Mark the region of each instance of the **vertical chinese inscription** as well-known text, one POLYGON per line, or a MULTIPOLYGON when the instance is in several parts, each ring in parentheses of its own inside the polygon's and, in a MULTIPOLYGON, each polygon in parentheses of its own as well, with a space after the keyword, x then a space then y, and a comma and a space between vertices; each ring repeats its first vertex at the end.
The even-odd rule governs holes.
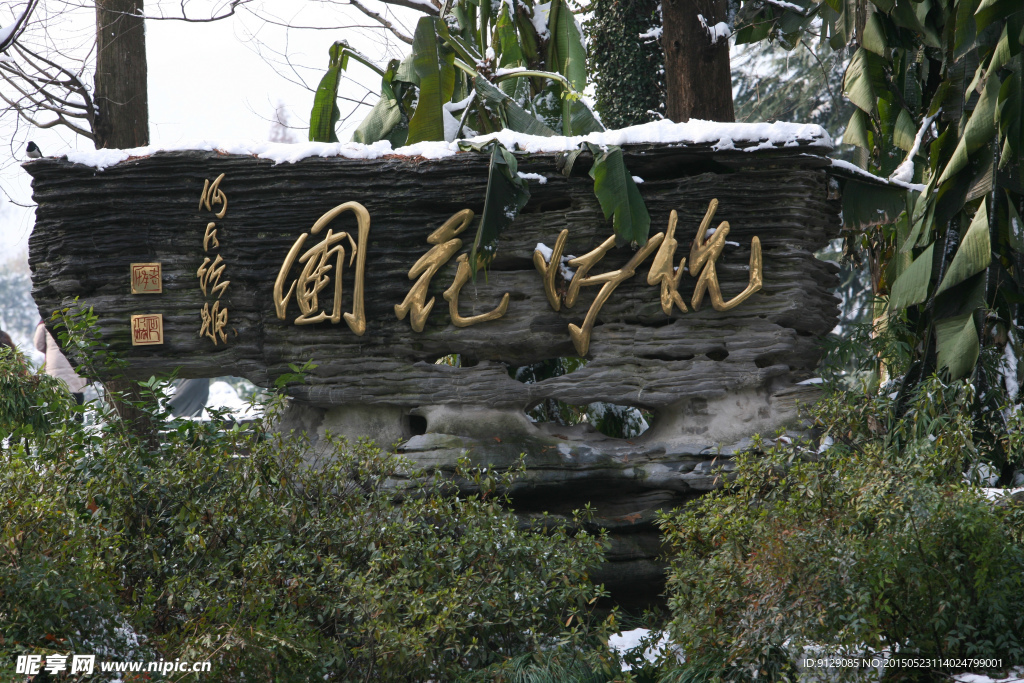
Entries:
MULTIPOLYGON (((197 276, 203 296, 207 298, 215 295, 216 301, 205 301, 200 313, 201 323, 199 336, 209 338, 215 345, 227 342, 226 328, 228 319, 228 309, 221 306, 220 300, 231 281, 223 278, 226 265, 222 256, 214 251, 211 257, 211 249, 218 250, 220 246, 216 222, 210 221, 206 227, 203 240, 204 261, 197 271, 197 276)), ((219 220, 226 216, 228 201, 226 195, 220 186, 226 174, 221 173, 212 183, 206 179, 199 204, 199 210, 210 212, 219 220)))

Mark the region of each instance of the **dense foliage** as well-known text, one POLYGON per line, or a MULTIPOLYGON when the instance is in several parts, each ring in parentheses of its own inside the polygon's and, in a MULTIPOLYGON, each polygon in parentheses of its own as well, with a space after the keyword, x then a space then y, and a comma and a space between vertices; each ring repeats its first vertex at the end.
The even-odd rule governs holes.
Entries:
POLYGON ((661 46, 662 22, 659 3, 654 0, 596 0, 589 6, 593 16, 586 22, 588 63, 595 89, 596 108, 604 124, 610 128, 620 128, 656 120, 663 116, 665 103, 664 53, 661 46))
MULTIPOLYGON (((829 397, 813 409, 815 439, 762 441, 736 461, 733 486, 705 497, 688 510, 664 515, 660 521, 673 558, 668 587, 673 637, 693 659, 692 667, 729 681, 752 681, 763 668, 769 680, 782 680, 795 672, 795 663, 806 655, 895 653, 928 657, 1002 658, 1005 667, 1024 658, 1024 507, 996 504, 977 486, 990 483, 987 465, 1004 458, 1012 469, 1024 464, 1021 412, 990 415, 988 424, 979 424, 977 405, 985 400, 970 383, 931 377, 905 396, 894 390, 896 381, 877 391, 869 384, 841 385, 835 377, 829 397)), ((859 327, 847 348, 859 347, 864 366, 876 350, 895 371, 905 370, 912 361, 905 330, 894 324, 884 335, 865 340, 871 326, 859 327)), ((855 680, 867 680, 878 672, 852 669, 844 673, 855 680)), ((930 681, 941 672, 924 670, 915 673, 930 681)), ((984 364, 999 362, 986 350, 984 364)))
MULTIPOLYGON (((605 541, 582 531, 582 519, 570 527, 543 520, 532 526, 517 521, 498 492, 512 476, 465 469, 459 474, 480 493, 462 494, 450 481, 409 471, 409 464, 373 446, 324 440, 314 447, 300 435, 273 432, 274 403, 267 406, 267 417, 246 425, 171 419, 160 411, 151 416, 160 427, 158 448, 149 449, 100 404, 98 422, 85 426, 71 418, 75 409, 71 397, 20 371, 15 358, 0 358, 0 377, 29 397, 24 404, 41 413, 48 426, 23 430, 24 438, 4 440, 0 455, 0 661, 19 653, 95 653, 114 660, 169 659, 212 660, 216 680, 452 680, 472 672, 518 665, 558 645, 581 652, 575 667, 609 666, 602 639, 605 626, 590 613, 602 590, 588 581, 587 571, 601 560, 605 541)), ((164 381, 152 380, 143 386, 151 401, 162 400, 164 381)), ((99 363, 113 361, 96 348, 88 357, 99 363)))

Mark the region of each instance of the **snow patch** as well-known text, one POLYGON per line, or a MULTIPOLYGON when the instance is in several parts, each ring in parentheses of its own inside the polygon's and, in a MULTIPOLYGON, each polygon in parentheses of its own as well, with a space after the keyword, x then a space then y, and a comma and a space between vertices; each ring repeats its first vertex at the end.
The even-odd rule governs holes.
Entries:
MULTIPOLYGON (((473 145, 483 145, 496 140, 508 148, 530 153, 570 152, 586 142, 603 147, 616 145, 657 144, 694 145, 714 143, 713 149, 752 151, 802 145, 832 151, 832 139, 819 125, 782 122, 766 123, 726 123, 696 120, 678 123, 665 119, 626 128, 596 132, 583 136, 534 136, 507 130, 468 138, 464 142, 473 145)), ((164 146, 149 146, 125 150, 109 149, 74 151, 66 155, 68 161, 102 170, 131 158, 145 157, 161 152, 192 151, 196 150, 257 157, 280 163, 294 163, 310 157, 340 157, 354 159, 376 159, 390 155, 436 159, 452 156, 462 151, 459 141, 429 141, 393 149, 389 141, 383 140, 368 145, 354 142, 325 143, 311 142, 289 144, 257 141, 221 141, 199 140, 164 146)), ((882 183, 888 182, 839 160, 831 160, 833 166, 852 169, 882 183)), ((911 190, 924 187, 888 181, 911 190)))
POLYGON ((729 25, 725 22, 719 22, 712 26, 708 25, 704 17, 700 13, 697 16, 701 25, 708 34, 712 45, 716 44, 722 40, 727 40, 731 33, 729 25))
POLYGON ((644 181, 644 179, 638 176, 631 176, 634 183, 638 184, 642 184, 644 181))
POLYGON ((830 159, 830 162, 833 167, 838 168, 856 175, 867 178, 879 183, 892 185, 913 191, 922 192, 926 189, 926 185, 908 182, 896 177, 891 177, 887 179, 875 175, 849 162, 838 159, 830 159))
MULTIPOLYGON (((518 176, 526 180, 534 180, 543 185, 547 183, 548 179, 546 176, 540 174, 534 173, 530 173, 518 172, 518 176)), ((550 253, 548 257, 549 258, 545 260, 550 260, 550 253)))
POLYGON ((549 33, 547 25, 548 24, 551 1, 535 5, 531 20, 540 40, 548 39, 549 33))
POLYGON ((647 31, 638 35, 639 39, 644 40, 649 39, 658 40, 662 37, 663 33, 663 26, 659 25, 653 27, 647 31))

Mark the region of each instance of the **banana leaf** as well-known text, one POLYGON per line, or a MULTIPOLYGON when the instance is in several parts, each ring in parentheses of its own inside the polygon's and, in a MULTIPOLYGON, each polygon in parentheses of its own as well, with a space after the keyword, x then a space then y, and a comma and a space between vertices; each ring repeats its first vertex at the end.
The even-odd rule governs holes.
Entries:
POLYGON ((935 293, 939 294, 964 281, 970 277, 986 269, 991 261, 991 250, 988 215, 986 202, 982 202, 955 255, 941 283, 935 293))
POLYGON ((493 259, 496 253, 499 236, 514 220, 518 213, 529 201, 530 195, 527 181, 518 175, 517 162, 514 155, 499 143, 493 141, 484 208, 471 251, 469 261, 474 278, 479 267, 486 267, 493 259))
POLYGON ((615 236, 626 242, 634 242, 643 247, 647 242, 650 230, 650 217, 636 184, 624 163, 622 148, 615 146, 611 146, 604 150, 593 144, 585 143, 594 157, 594 163, 589 174, 594 180, 594 191, 606 219, 612 218, 615 236))
POLYGON ((900 275, 893 284, 889 301, 889 312, 895 312, 912 305, 922 303, 927 297, 933 266, 934 243, 932 244, 900 275))
POLYGON ((337 103, 337 93, 342 71, 346 68, 348 59, 346 51, 348 44, 342 41, 334 43, 329 50, 329 67, 318 86, 315 95, 310 117, 309 140, 317 142, 339 142, 335 129, 340 117, 340 113, 337 103))
POLYGON ((936 321, 935 326, 935 333, 939 367, 948 369, 952 378, 957 379, 964 377, 971 372, 979 356, 979 339, 974 320, 973 312, 936 321))
POLYGON ((563 0, 552 0, 549 14, 550 50, 549 68, 556 70, 564 76, 576 92, 582 92, 586 86, 586 51, 574 16, 563 0))
POLYGON ((437 17, 422 17, 417 24, 412 48, 414 69, 419 81, 419 100, 409 124, 408 145, 423 141, 440 141, 445 139, 443 105, 451 101, 455 83, 454 51, 443 42, 448 33, 443 20, 437 17))

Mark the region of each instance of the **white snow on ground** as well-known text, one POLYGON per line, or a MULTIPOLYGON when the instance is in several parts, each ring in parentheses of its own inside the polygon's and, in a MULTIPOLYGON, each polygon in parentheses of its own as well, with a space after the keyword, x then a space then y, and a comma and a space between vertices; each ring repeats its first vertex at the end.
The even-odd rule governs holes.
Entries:
MULTIPOLYGON (((585 136, 533 136, 506 130, 467 139, 465 143, 478 145, 497 140, 508 148, 533 153, 572 151, 585 142, 601 146, 659 143, 666 144, 701 144, 714 143, 713 149, 750 151, 802 145, 821 148, 823 152, 832 151, 832 138, 818 125, 781 122, 767 123, 722 123, 693 119, 684 123, 676 123, 666 119, 620 129, 592 133, 585 136)), ((390 155, 436 159, 452 156, 462 151, 459 142, 423 142, 393 150, 389 141, 379 141, 369 145, 354 142, 328 143, 309 142, 292 144, 251 141, 241 142, 199 140, 168 146, 149 146, 126 150, 108 149, 75 151, 66 155, 69 161, 101 170, 131 158, 148 156, 161 152, 197 150, 258 157, 280 163, 293 163, 309 157, 341 157, 357 159, 375 159, 390 155)))
POLYGON ((210 419, 209 409, 222 410, 228 411, 231 417, 238 419, 253 418, 258 416, 260 411, 255 409, 247 402, 240 398, 235 389, 228 383, 221 381, 215 381, 210 384, 210 391, 206 409, 203 413, 201 419, 210 419))
POLYGON ((540 174, 534 173, 530 173, 518 172, 518 176, 523 179, 528 180, 532 180, 536 181, 540 184, 546 184, 549 179, 545 176, 540 174))
POLYGON ((981 489, 985 496, 991 500, 996 500, 1006 496, 1012 495, 1020 491, 1024 491, 1024 487, 1014 488, 996 488, 982 487, 981 489))
MULTIPOLYGON (((650 629, 639 628, 611 635, 608 642, 609 649, 621 657, 626 652, 639 646, 642 639, 651 635, 650 629)), ((645 650, 644 657, 650 662, 655 662, 664 650, 668 642, 668 635, 663 633, 656 643, 645 650)), ((623 662, 622 668, 627 671, 632 668, 623 662)))

